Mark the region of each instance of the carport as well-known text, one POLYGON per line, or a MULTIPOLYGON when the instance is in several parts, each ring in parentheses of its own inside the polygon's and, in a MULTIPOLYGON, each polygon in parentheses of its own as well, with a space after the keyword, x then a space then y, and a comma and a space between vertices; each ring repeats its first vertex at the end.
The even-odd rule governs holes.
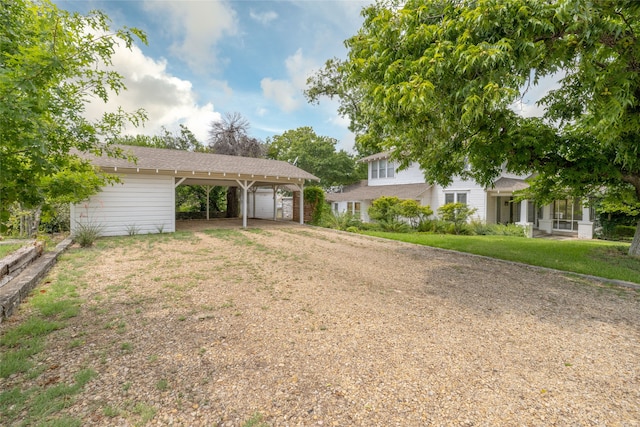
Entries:
MULTIPOLYGON (((87 203, 71 206, 71 228, 89 220, 101 222, 105 229, 104 235, 124 235, 134 227, 142 233, 175 231, 175 188, 180 185, 202 185, 211 188, 215 186, 239 186, 242 190, 242 227, 247 228, 247 205, 249 189, 260 187, 272 187, 274 194, 280 187, 287 186, 299 189, 300 204, 300 224, 304 217, 303 189, 306 181, 320 181, 317 177, 295 166, 283 161, 206 153, 133 146, 118 146, 129 158, 117 158, 104 155, 98 157, 86 154, 81 155, 102 171, 119 177, 120 182, 102 189, 101 193, 91 198, 87 203)), ((275 200, 274 196, 274 221, 275 217, 275 200)))

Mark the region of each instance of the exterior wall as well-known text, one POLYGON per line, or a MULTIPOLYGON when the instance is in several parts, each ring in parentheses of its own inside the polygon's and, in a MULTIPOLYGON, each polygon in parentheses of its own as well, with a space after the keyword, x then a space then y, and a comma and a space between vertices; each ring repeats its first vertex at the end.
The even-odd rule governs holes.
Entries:
POLYGON ((431 204, 434 214, 437 215, 437 209, 441 206, 445 204, 445 193, 465 193, 467 196, 467 205, 478 210, 473 216, 473 218, 486 222, 488 209, 487 204, 487 195, 484 189, 473 181, 468 180, 464 180, 458 177, 454 177, 453 182, 449 186, 445 188, 438 186, 432 187, 435 189, 431 204))
POLYGON ((149 175, 120 175, 122 182, 104 187, 101 192, 93 196, 86 202, 71 206, 71 232, 75 232, 80 225, 95 225, 100 227, 102 236, 128 235, 134 232, 138 234, 144 234, 175 231, 175 193, 174 180, 173 176, 149 175))
POLYGON ((393 185, 404 184, 425 183, 424 176, 417 163, 413 163, 406 169, 399 172, 396 168, 393 178, 372 178, 372 164, 371 161, 368 165, 368 186, 393 185))
MULTIPOLYGON (((258 188, 256 192, 248 191, 248 218, 273 219, 274 215, 273 198, 274 193, 272 188, 258 188)), ((277 198, 277 209, 282 210, 282 202, 281 197, 276 196, 277 198)))

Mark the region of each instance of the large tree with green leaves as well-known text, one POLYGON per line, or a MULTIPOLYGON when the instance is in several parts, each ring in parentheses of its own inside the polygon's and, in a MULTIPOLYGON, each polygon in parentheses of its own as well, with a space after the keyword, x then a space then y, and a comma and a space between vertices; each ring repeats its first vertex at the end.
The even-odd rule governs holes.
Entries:
POLYGON ((326 136, 318 136, 311 127, 301 127, 294 130, 289 130, 280 135, 267 139, 267 156, 272 159, 288 161, 293 163, 302 169, 318 177, 322 186, 326 188, 333 186, 350 184, 364 177, 357 167, 353 156, 343 150, 336 151, 337 140, 326 136))
POLYGON ((110 92, 118 92, 125 89, 122 77, 115 71, 109 70, 110 60, 118 43, 131 47, 135 39, 146 41, 144 34, 135 28, 125 28, 113 31, 105 14, 96 11, 85 16, 61 10, 48 0, 0 0, 0 223, 8 218, 8 210, 15 203, 39 210, 52 191, 49 187, 61 179, 67 184, 63 186, 55 186, 55 199, 75 202, 87 196, 87 189, 96 188, 93 178, 90 185, 78 187, 74 183, 82 184, 87 179, 72 179, 71 175, 78 174, 85 177, 95 173, 90 165, 71 154, 73 150, 118 153, 109 146, 110 139, 119 132, 125 123, 137 124, 145 118, 143 110, 130 113, 122 111, 105 113, 99 120, 91 121, 84 116, 85 106, 90 102, 107 101, 110 92))
MULTIPOLYGON (((488 187, 504 168, 509 172, 538 174, 531 188, 541 202, 559 195, 581 197, 605 188, 630 187, 640 200, 640 2, 633 0, 606 1, 560 0, 551 2, 538 0, 410 0, 405 2, 382 2, 363 9, 364 23, 358 34, 346 41, 349 52, 348 59, 333 68, 341 86, 328 86, 359 97, 359 115, 351 115, 352 120, 357 120, 361 144, 392 150, 396 158, 405 164, 415 160, 421 165, 428 181, 447 185, 455 174, 473 178, 488 187), (531 87, 548 77, 558 78, 557 88, 548 92, 538 103, 546 111, 543 118, 525 118, 513 112, 531 87)), ((640 230, 639 226, 629 254, 640 255, 640 230)), ((351 100, 334 91, 344 104, 351 100)))

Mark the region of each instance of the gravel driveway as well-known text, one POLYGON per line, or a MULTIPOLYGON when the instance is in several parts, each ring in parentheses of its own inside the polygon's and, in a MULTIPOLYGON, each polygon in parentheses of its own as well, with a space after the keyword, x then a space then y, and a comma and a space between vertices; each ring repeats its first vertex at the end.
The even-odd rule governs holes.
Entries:
MULTIPOLYGON (((69 320, 70 327, 52 334, 43 363, 50 367, 37 381, 53 378, 63 381, 87 366, 99 373, 65 412, 83 420, 83 425, 286 426, 472 426, 520 425, 640 426, 640 293, 634 291, 604 286, 572 277, 429 248, 310 227, 289 225, 262 229, 225 229, 172 236, 104 239, 93 261, 82 269, 80 293, 85 302, 81 315, 69 320), (152 408, 155 415, 147 422, 136 407, 152 408)), ((72 261, 64 256, 52 275, 72 268, 72 261)))

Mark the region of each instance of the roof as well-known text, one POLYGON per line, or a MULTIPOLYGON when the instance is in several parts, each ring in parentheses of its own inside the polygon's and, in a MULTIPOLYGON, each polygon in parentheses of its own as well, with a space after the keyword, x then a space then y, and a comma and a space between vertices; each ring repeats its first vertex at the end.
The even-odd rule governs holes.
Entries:
POLYGON ((488 192, 505 193, 510 193, 528 188, 529 184, 525 180, 521 179, 501 177, 494 182, 493 187, 487 189, 488 192))
POLYGON ((387 196, 395 196, 401 199, 411 199, 416 200, 422 198, 423 194, 431 188, 431 185, 424 183, 391 185, 371 186, 367 185, 367 181, 364 180, 359 183, 345 188, 342 193, 327 193, 325 199, 331 202, 369 200, 374 200, 380 197, 387 196))
POLYGON ((199 184, 222 185, 220 181, 247 180, 256 181, 256 185, 267 184, 273 184, 302 183, 306 180, 319 181, 317 177, 295 166, 283 161, 259 158, 254 158, 188 151, 136 146, 128 146, 116 145, 127 154, 132 155, 137 161, 133 162, 126 159, 110 157, 106 155, 99 157, 84 153, 78 154, 106 172, 170 174, 182 178, 185 184, 199 184))
POLYGON ((390 157, 392 152, 388 151, 384 151, 386 152, 382 152, 371 155, 358 160, 358 162, 362 163, 375 161, 381 159, 386 159, 390 157))

